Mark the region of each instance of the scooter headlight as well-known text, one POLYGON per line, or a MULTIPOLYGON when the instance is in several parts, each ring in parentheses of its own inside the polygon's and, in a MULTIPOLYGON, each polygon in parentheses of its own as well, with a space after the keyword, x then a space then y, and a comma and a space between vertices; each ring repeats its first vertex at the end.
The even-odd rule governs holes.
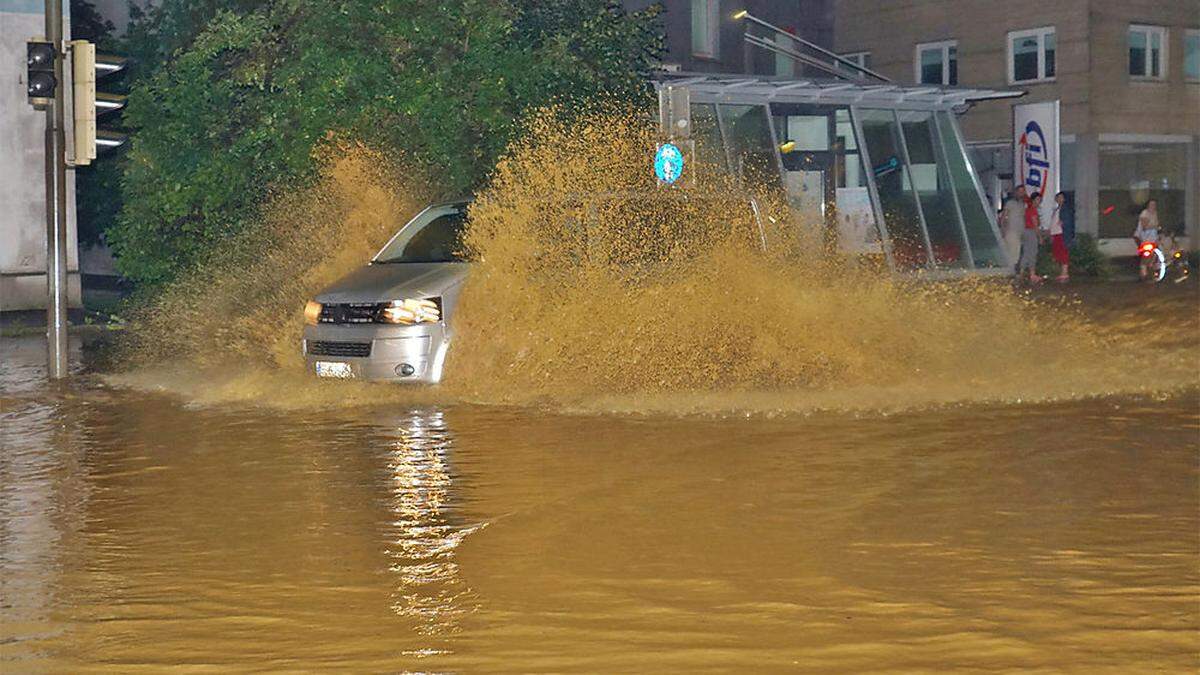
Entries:
POLYGON ((383 323, 409 325, 423 323, 435 323, 441 320, 441 298, 431 298, 427 299, 411 299, 397 300, 384 304, 378 313, 379 321, 383 323))

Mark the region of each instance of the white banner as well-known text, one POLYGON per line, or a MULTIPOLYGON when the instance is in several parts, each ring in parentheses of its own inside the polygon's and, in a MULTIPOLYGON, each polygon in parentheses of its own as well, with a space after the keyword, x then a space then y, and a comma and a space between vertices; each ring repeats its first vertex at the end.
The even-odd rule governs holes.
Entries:
POLYGON ((1060 190, 1061 171, 1060 150, 1059 100, 1039 103, 1019 104, 1013 106, 1014 186, 1024 184, 1028 196, 1041 195, 1043 199, 1043 208, 1052 208, 1053 198, 1060 190))

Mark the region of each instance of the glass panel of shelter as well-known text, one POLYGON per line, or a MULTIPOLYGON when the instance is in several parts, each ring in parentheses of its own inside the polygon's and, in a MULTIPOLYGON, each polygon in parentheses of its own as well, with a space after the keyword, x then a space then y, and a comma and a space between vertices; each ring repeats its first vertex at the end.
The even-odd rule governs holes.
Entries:
POLYGON ((882 255, 883 251, 849 110, 847 106, 772 103, 770 108, 777 142, 780 146, 784 188, 790 206, 802 221, 821 225, 829 243, 835 243, 845 253, 864 255, 882 255))
POLYGON ((728 171, 728 163, 715 104, 709 103, 691 103, 689 112, 692 140, 694 144, 694 156, 700 173, 707 171, 728 171))
POLYGON ((790 207, 806 221, 815 225, 820 224, 827 232, 832 230, 833 207, 836 202, 836 188, 841 167, 836 158, 839 152, 830 107, 804 104, 772 104, 770 108, 776 136, 779 143, 785 193, 790 207))
POLYGON ((987 202, 981 186, 977 184, 977 176, 966 155, 961 136, 956 129, 956 123, 950 112, 942 111, 936 113, 936 126, 946 168, 950 178, 963 228, 975 268, 1001 268, 1017 262, 1007 260, 1000 243, 999 231, 995 221, 995 214, 987 202))
POLYGON ((891 246, 893 264, 897 270, 909 271, 928 266, 930 258, 930 245, 923 226, 919 202, 913 190, 913 181, 910 174, 894 109, 863 109, 857 111, 866 154, 870 161, 877 198, 891 246))
POLYGON ((846 253, 877 255, 885 252, 884 236, 889 238, 891 263, 900 271, 925 268, 960 269, 1006 265, 995 230, 949 113, 898 111, 891 109, 854 109, 861 127, 862 141, 857 138, 849 106, 806 104, 727 104, 693 103, 691 110, 697 161, 718 170, 728 169, 752 190, 784 189, 790 204, 806 222, 819 223, 846 253))
POLYGON ((959 216, 958 196, 954 192, 945 158, 934 124, 932 111, 897 111, 906 148, 910 172, 902 177, 906 189, 912 187, 919 201, 927 232, 934 266, 944 268, 971 268, 970 251, 959 216))
POLYGON ((725 140, 732 173, 746 186, 753 191, 767 191, 779 189, 781 180, 779 159, 765 105, 718 104, 718 113, 722 134, 725 140))

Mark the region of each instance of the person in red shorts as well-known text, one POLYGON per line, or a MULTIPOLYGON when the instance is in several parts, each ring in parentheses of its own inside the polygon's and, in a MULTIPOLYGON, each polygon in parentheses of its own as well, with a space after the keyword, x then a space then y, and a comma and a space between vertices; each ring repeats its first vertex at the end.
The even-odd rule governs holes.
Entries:
POLYGON ((1056 205, 1050 218, 1049 231, 1051 242, 1051 250, 1053 258, 1061 267, 1061 272, 1055 280, 1060 283, 1066 283, 1069 279, 1069 250, 1064 238, 1064 228, 1065 204, 1066 198, 1065 193, 1059 192, 1055 197, 1056 205))

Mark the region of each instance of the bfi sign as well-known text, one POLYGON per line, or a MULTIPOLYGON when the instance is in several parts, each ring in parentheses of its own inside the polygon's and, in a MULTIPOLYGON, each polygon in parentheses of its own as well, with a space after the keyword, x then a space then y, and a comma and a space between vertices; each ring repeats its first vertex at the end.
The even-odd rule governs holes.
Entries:
POLYGON ((1014 184, 1024 184, 1028 196, 1042 195, 1044 205, 1053 203, 1053 196, 1060 191, 1059 120, 1059 101, 1041 103, 1013 105, 1014 175, 1014 184))
POLYGON ((1020 170, 1019 175, 1023 177, 1023 181, 1029 195, 1040 194, 1045 200, 1045 188, 1050 183, 1051 173, 1051 162, 1048 156, 1044 132, 1038 122, 1030 120, 1018 141, 1020 170))

